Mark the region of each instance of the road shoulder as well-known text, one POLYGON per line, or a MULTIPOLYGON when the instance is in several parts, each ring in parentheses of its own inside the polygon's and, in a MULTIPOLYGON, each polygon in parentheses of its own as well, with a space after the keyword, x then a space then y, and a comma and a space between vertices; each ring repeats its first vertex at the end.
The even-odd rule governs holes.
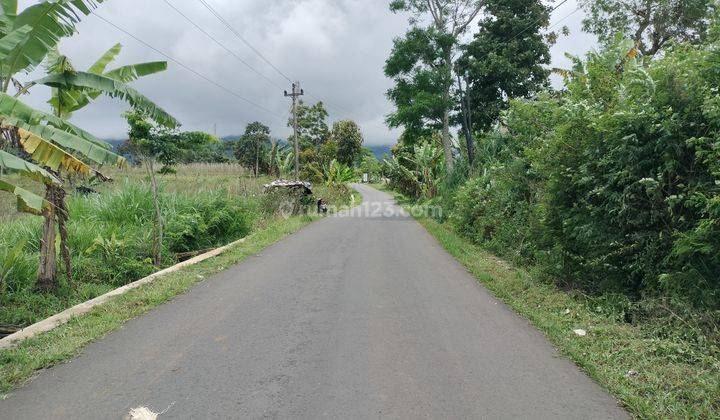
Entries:
POLYGON ((316 219, 308 216, 300 216, 287 219, 281 219, 255 232, 245 241, 237 245, 220 255, 161 277, 149 284, 144 285, 95 308, 83 315, 72 319, 67 323, 47 332, 21 342, 14 348, 0 350, 0 399, 4 399, 7 393, 15 387, 21 385, 39 371, 69 360, 78 355, 86 345, 101 338, 121 326, 127 321, 141 315, 187 291, 196 284, 232 265, 239 263, 249 256, 254 254, 296 232, 316 219))

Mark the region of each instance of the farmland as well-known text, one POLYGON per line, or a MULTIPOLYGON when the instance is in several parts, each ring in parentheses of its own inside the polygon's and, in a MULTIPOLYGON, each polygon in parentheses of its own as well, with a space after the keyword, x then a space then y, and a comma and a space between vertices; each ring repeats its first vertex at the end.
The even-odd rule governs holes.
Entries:
MULTIPOLYGON (((56 294, 40 294, 34 290, 42 231, 42 218, 14 212, 14 203, 9 196, 2 196, 0 202, 0 260, 10 260, 9 255, 20 243, 22 251, 15 257, 3 283, 0 295, 0 323, 21 327, 37 321, 80 302, 87 300, 147 275, 157 270, 152 261, 153 208, 149 183, 146 173, 138 167, 125 170, 113 170, 106 172, 114 181, 97 185, 77 184, 73 193, 68 195, 70 218, 68 229, 72 261, 72 272, 69 276, 62 264, 59 270, 60 288, 56 294), (95 191, 84 190, 81 186, 95 191)), ((265 227, 278 217, 275 206, 268 196, 263 193, 263 184, 269 181, 268 177, 253 177, 251 172, 236 164, 191 164, 178 166, 175 174, 159 175, 161 204, 166 230, 162 267, 170 266, 177 261, 243 237, 256 230, 265 227)), ((322 185, 315 188, 315 194, 324 198, 330 205, 341 204, 349 200, 350 192, 345 186, 331 187, 322 185)))

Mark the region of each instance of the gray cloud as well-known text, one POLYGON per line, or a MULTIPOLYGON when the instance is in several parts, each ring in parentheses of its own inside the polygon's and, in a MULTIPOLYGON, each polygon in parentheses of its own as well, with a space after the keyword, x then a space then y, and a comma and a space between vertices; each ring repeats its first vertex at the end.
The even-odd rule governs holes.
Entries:
MULTIPOLYGON (((386 0, 206 0, 270 61, 291 78, 300 80, 310 102, 321 99, 327 102, 331 120, 350 118, 360 123, 367 144, 393 143, 398 134, 385 128, 384 117, 392 109, 384 94, 392 83, 382 73, 384 62, 392 46, 392 39, 407 29, 407 17, 389 12, 386 0)), ((290 131, 284 124, 290 104, 279 87, 289 89, 289 83, 231 33, 196 0, 168 0, 247 62, 275 82, 270 83, 251 71, 191 25, 161 0, 108 0, 96 12, 218 83, 270 110, 272 114, 245 103, 171 62, 167 72, 137 81, 134 86, 179 119, 185 129, 211 131, 216 123, 218 135, 241 133, 248 122, 258 120, 269 124, 275 136, 286 137, 290 131)), ((160 55, 110 26, 95 16, 89 16, 78 26, 79 34, 61 42, 61 51, 70 57, 76 67, 85 68, 114 43, 120 42, 125 46, 117 64, 165 59, 160 55)), ((102 99, 72 117, 75 123, 103 137, 123 137, 127 127, 120 115, 127 107, 112 99, 102 99)), ((572 31, 571 37, 562 39, 552 49, 555 66, 568 67, 563 52, 581 54, 595 44, 594 40, 579 30, 582 12, 577 12, 565 21, 572 31)), ((48 90, 37 86, 25 100, 35 106, 47 109, 48 90)), ((554 13, 553 22, 576 8, 576 0, 570 0, 554 13)), ((21 8, 35 2, 20 1, 21 8)), ((26 81, 41 73, 36 70, 26 81)))

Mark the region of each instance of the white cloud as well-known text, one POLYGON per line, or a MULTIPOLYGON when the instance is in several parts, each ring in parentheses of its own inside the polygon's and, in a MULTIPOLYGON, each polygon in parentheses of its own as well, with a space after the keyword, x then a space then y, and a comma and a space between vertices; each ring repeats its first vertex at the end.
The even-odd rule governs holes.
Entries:
MULTIPOLYGON (((383 66, 392 46, 392 39, 404 33, 407 27, 406 17, 389 12, 386 0, 206 0, 246 39, 285 74, 301 81, 308 103, 318 98, 327 101, 331 119, 352 118, 362 126, 367 145, 393 143, 399 133, 390 131, 383 125, 384 117, 392 109, 384 94, 392 84, 383 74, 383 66)), ((206 76, 283 117, 277 118, 236 98, 171 62, 167 72, 137 81, 134 86, 177 117, 186 129, 212 131, 215 123, 220 135, 240 133, 249 121, 259 120, 269 124, 275 136, 287 136, 290 131, 284 124, 290 103, 277 86, 289 90, 289 83, 230 32, 196 0, 168 0, 253 67, 274 81, 273 85, 255 74, 191 25, 161 0, 106 0, 96 12, 206 76)), ((61 49, 79 69, 87 67, 103 52, 117 41, 125 45, 117 64, 164 59, 161 55, 113 28, 95 16, 88 16, 79 26, 78 35, 62 41, 61 49)), ((114 100, 102 99, 73 116, 76 123, 103 137, 123 137, 127 126, 120 115, 126 107, 114 100)), ((565 66, 563 51, 581 53, 595 43, 579 31, 581 11, 566 20, 572 31, 571 37, 560 40, 553 50, 553 66, 565 66)), ((26 100, 35 106, 47 108, 48 90, 37 86, 26 100)), ((552 16, 558 19, 576 7, 575 0, 570 0, 552 16)), ((21 9, 35 2, 20 0, 21 9)), ((38 70, 24 81, 40 74, 38 70)))

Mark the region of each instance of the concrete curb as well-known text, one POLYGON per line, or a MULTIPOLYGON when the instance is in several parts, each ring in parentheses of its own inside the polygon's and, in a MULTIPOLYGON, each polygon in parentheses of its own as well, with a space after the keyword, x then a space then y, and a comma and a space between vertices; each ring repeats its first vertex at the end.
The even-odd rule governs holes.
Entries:
POLYGON ((218 255, 230 248, 245 241, 249 236, 226 245, 207 252, 154 273, 148 276, 113 290, 107 293, 85 302, 81 303, 20 330, 10 335, 0 339, 0 349, 8 349, 14 347, 22 341, 35 336, 41 333, 49 331, 69 321, 72 317, 81 315, 87 313, 93 308, 107 302, 116 296, 122 295, 135 288, 152 282, 163 275, 177 271, 182 268, 195 264, 218 255))

